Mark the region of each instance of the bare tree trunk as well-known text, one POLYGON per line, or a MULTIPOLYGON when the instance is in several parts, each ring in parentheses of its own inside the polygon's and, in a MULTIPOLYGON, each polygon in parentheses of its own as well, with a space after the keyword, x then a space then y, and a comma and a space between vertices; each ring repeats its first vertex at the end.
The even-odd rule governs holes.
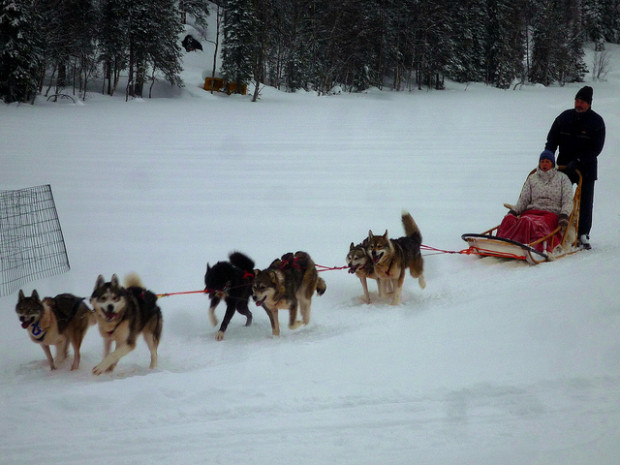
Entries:
POLYGON ((213 64, 211 76, 211 94, 213 94, 214 90, 215 75, 218 50, 219 46, 219 40, 221 23, 223 19, 224 10, 218 5, 216 5, 217 9, 216 10, 216 31, 214 52, 213 59, 213 64))
POLYGON ((152 89, 154 85, 155 81, 155 67, 153 67, 152 71, 151 80, 151 84, 149 88, 149 100, 152 96, 152 89))
POLYGON ((128 74, 128 80, 126 90, 126 101, 128 101, 129 97, 133 97, 135 95, 134 84, 134 67, 135 65, 134 60, 135 60, 133 47, 134 46, 130 45, 129 53, 128 74))

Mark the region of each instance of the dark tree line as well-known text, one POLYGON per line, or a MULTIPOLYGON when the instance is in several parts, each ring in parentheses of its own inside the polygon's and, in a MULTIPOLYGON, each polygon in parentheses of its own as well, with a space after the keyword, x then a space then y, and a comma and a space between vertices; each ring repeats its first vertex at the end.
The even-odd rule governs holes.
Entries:
MULTIPOLYGON (((548 84, 580 81, 589 69, 583 58, 585 42, 592 42, 601 53, 606 42, 618 43, 620 39, 620 0, 338 0, 218 0, 214 2, 198 0, 0 0, 0 96, 5 102, 32 101, 38 93, 57 95, 68 87, 84 95, 90 81, 97 79, 103 93, 114 94, 123 75, 127 97, 144 95, 146 84, 161 76, 173 85, 180 85, 181 58, 179 38, 185 18, 190 14, 197 25, 206 27, 209 4, 224 12, 221 28, 221 71, 224 78, 242 85, 250 83, 270 85, 286 90, 306 89, 325 93, 340 85, 345 91, 361 91, 372 86, 401 90, 428 88, 443 89, 445 78, 463 82, 477 81, 503 89, 526 82, 548 84)), ((256 85, 256 100, 260 86, 256 85)))
POLYGON ((289 90, 304 88, 327 93, 337 84, 349 91, 360 91, 372 86, 397 90, 429 88, 442 89, 446 78, 461 82, 476 81, 503 88, 526 82, 548 84, 580 81, 589 69, 583 60, 585 43, 591 41, 603 49, 605 42, 618 42, 620 31, 620 0, 338 0, 227 0, 229 30, 225 30, 224 47, 227 51, 225 73, 231 78, 260 82, 289 90), (241 34, 236 33, 241 16, 247 17, 241 34), (239 51, 243 61, 235 62, 235 51, 239 51))
POLYGON ((156 73, 173 84, 180 84, 181 55, 178 37, 182 30, 181 15, 175 0, 0 0, 0 47, 2 54, 0 65, 0 98, 7 102, 32 100, 37 93, 56 96, 68 90, 83 97, 90 81, 97 77, 102 83, 102 92, 112 94, 116 92, 121 72, 128 77, 127 86, 123 89, 128 97, 142 96, 145 84, 154 79, 156 73))

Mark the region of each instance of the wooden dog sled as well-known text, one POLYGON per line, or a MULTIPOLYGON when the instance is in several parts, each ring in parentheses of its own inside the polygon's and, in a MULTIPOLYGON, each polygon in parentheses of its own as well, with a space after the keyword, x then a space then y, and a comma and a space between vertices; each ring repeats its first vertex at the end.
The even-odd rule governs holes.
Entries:
MULTIPOLYGON (((577 252, 581 250, 578 246, 578 228, 582 179, 581 174, 577 171, 579 180, 573 196, 573 206, 568 225, 563 232, 560 226, 547 235, 530 243, 525 244, 495 235, 499 225, 481 233, 468 233, 461 236, 469 245, 468 253, 483 256, 522 260, 532 265, 554 260, 577 252), (536 250, 536 246, 550 241, 560 230, 562 234, 562 242, 549 252, 536 250)), ((504 204, 508 209, 511 206, 504 204)), ((560 171, 565 167, 559 167, 560 171)), ((530 175, 536 171, 534 169, 530 175)), ((542 248, 546 250, 547 246, 542 248)))

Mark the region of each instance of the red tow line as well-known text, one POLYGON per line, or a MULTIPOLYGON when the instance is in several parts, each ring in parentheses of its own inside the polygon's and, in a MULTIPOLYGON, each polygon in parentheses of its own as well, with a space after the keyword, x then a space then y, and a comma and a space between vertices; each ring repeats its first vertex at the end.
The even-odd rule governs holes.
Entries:
POLYGON ((329 267, 321 265, 316 264, 315 266, 316 266, 318 272, 335 270, 348 269, 348 266, 333 267, 329 267))
POLYGON ((424 250, 438 253, 453 254, 464 254, 468 255, 474 252, 469 249, 465 249, 458 251, 452 251, 440 249, 422 244, 420 247, 421 250, 424 250))
POLYGON ((202 294, 210 292, 207 290, 198 290, 196 291, 190 291, 178 292, 168 293, 156 294, 157 298, 179 295, 192 294, 196 294, 200 293, 202 294))

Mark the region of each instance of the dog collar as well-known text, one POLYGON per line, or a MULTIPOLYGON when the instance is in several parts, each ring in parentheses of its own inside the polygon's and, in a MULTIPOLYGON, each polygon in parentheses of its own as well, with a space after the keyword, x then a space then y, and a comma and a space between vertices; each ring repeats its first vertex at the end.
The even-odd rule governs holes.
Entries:
POLYGON ((39 322, 37 321, 30 326, 30 333, 32 337, 36 340, 40 342, 41 341, 45 338, 46 332, 42 330, 43 329, 39 326, 39 322))

